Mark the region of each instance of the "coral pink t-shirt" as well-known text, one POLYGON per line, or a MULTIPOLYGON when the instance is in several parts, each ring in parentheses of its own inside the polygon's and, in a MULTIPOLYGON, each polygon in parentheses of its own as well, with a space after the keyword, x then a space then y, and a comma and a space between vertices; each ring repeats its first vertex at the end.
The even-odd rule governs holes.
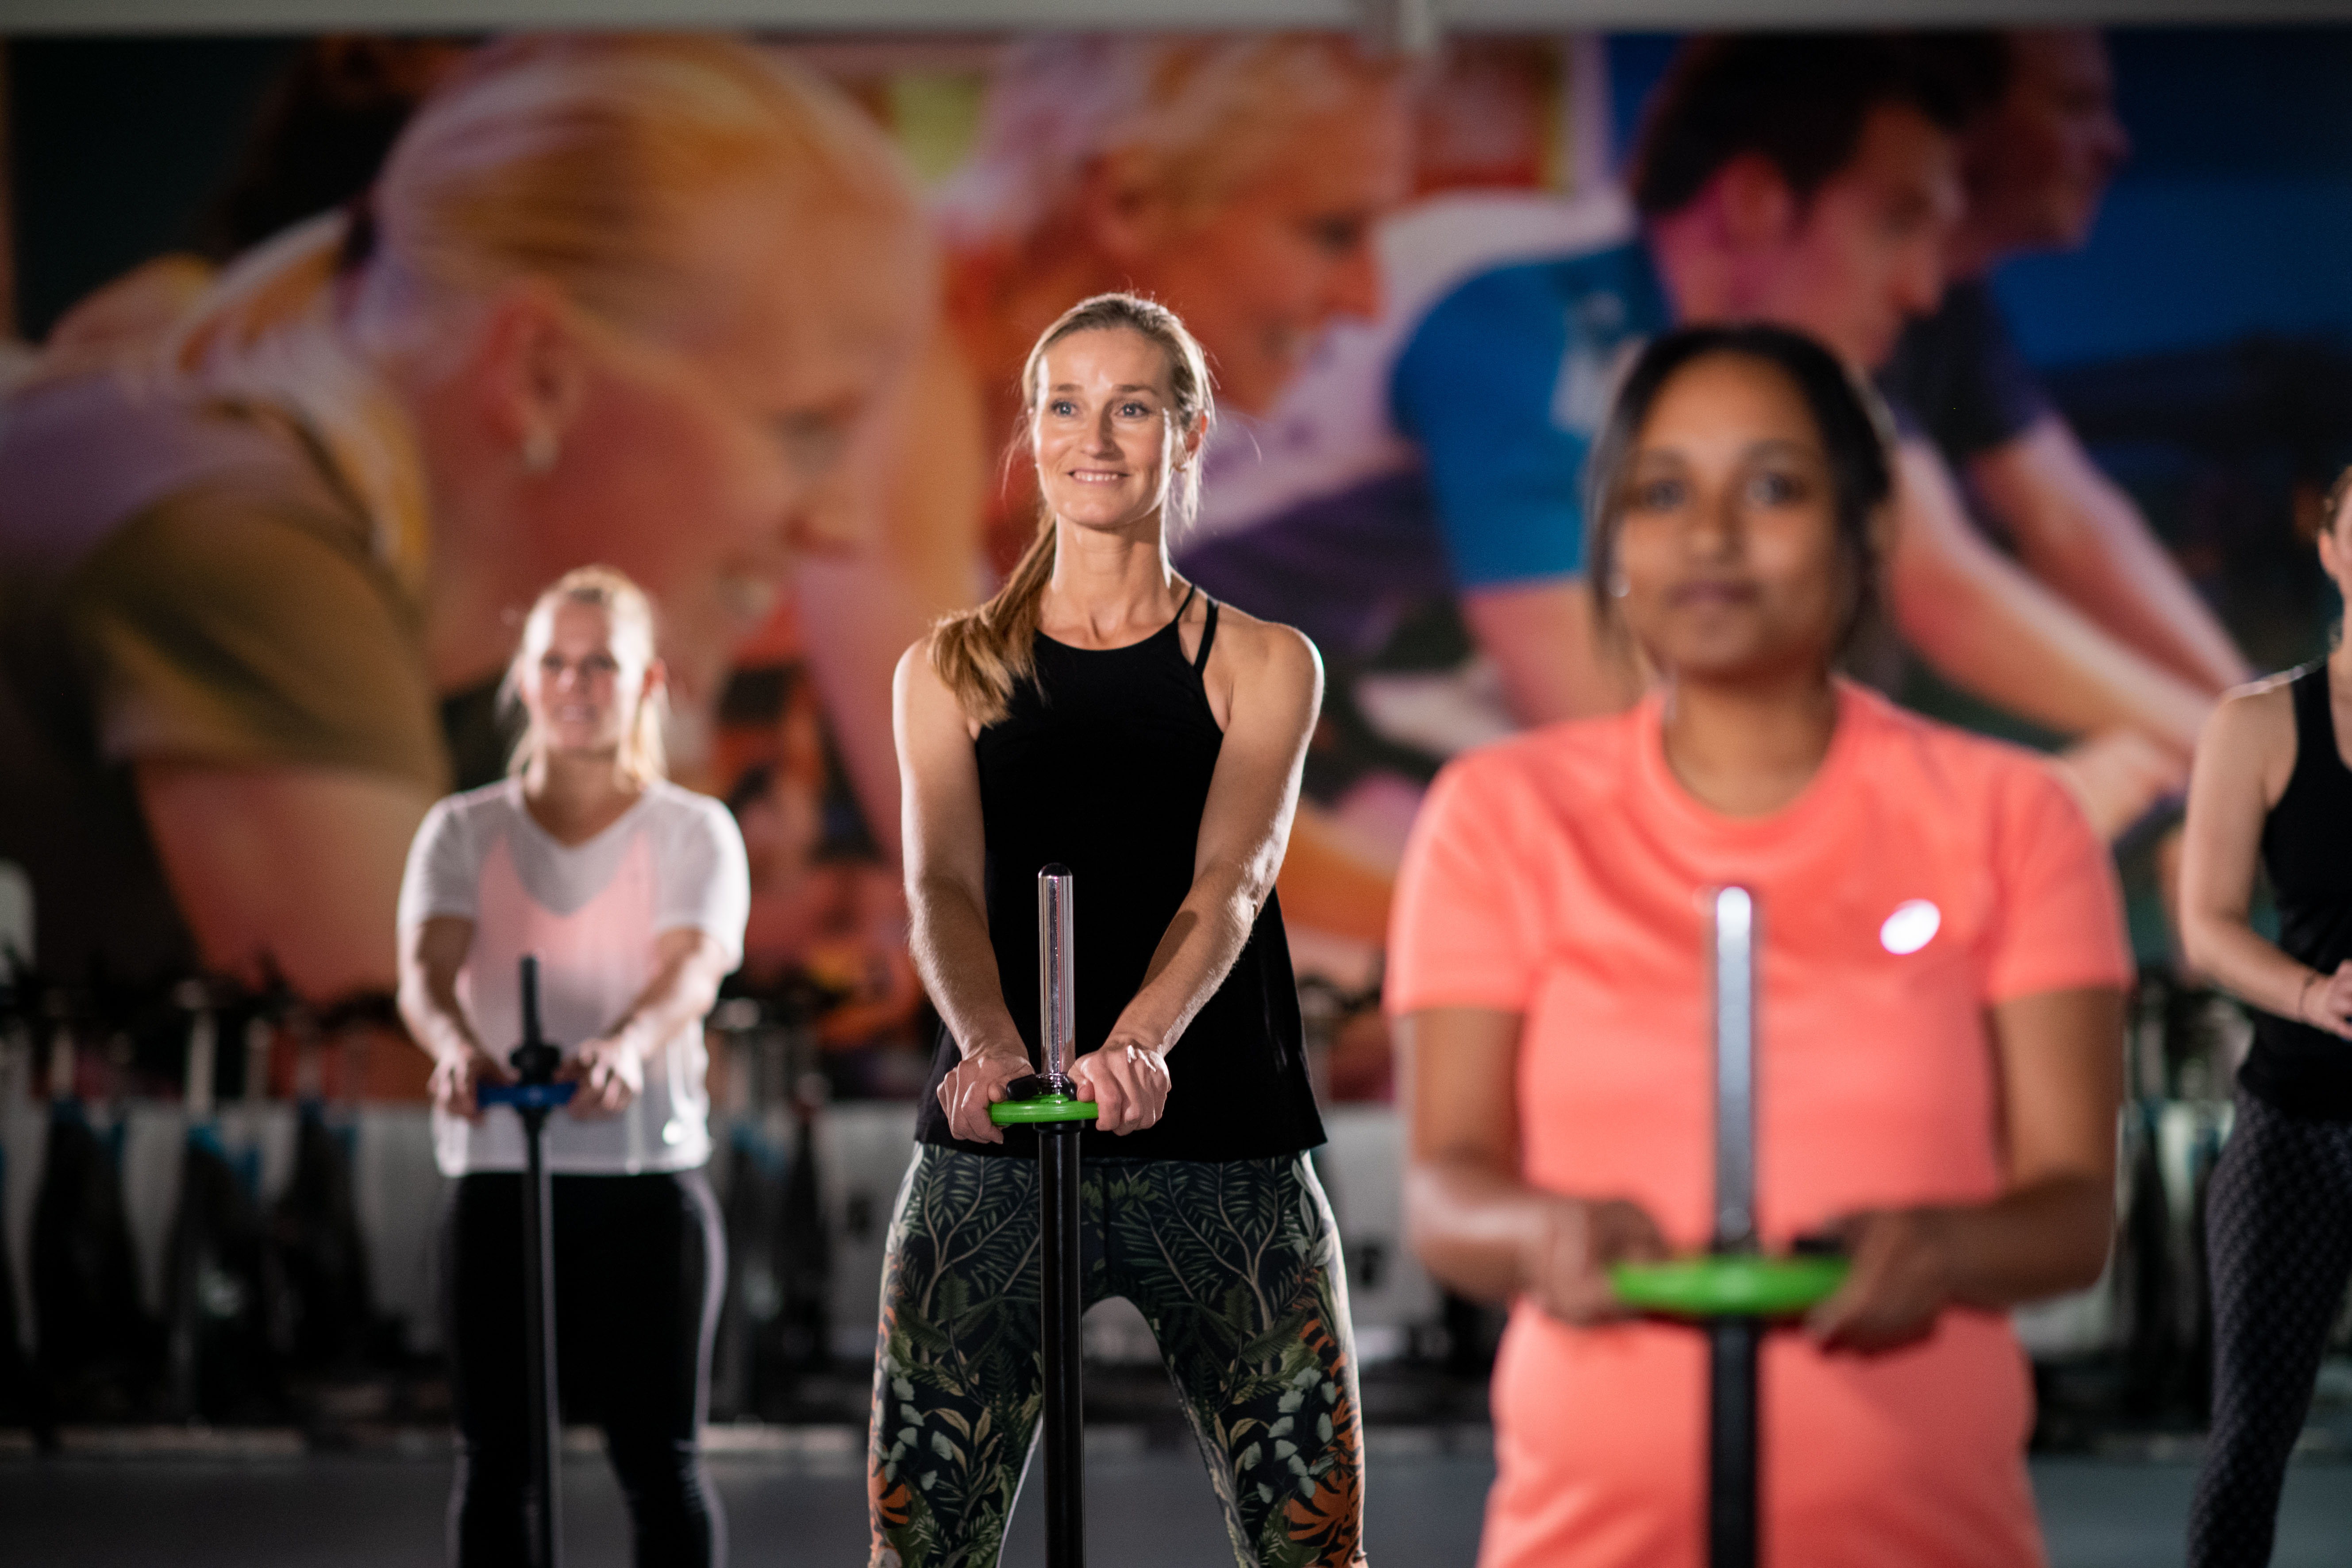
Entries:
MULTIPOLYGON (((1694 802, 1665 763, 1656 695, 1625 715, 1545 729, 1463 758, 1440 775, 1419 817, 1397 891, 1387 998, 1392 1012, 1472 1006, 1523 1015, 1517 1087, 1524 1177, 1545 1190, 1638 1200, 1684 1250, 1707 1241, 1712 1195, 1712 1033, 1701 890, 1738 883, 1757 895, 1761 945, 1757 1074, 1759 1225, 1768 1249, 1861 1207, 1986 1201, 2000 1187, 1997 1081, 1985 1009, 2006 998, 2126 982, 2130 968, 2109 859, 2065 789, 2032 755, 1926 721, 1842 683, 1836 732, 1819 773, 1795 802, 1765 818, 1727 818, 1694 802)), ((1880 1356, 1825 1355, 1797 1332, 1769 1335, 1761 1373, 1766 1561, 1785 1567, 2036 1564, 2043 1560, 2021 1452, 2032 1421, 2028 1369, 2003 1317, 1953 1309, 1922 1344, 1880 1356)), ((1480 1552, 1483 1568, 1695 1568, 1702 1560, 1706 1404, 1703 1336, 1670 1323, 1573 1329, 1523 1301, 1516 1303, 1493 1379, 1499 1466, 1480 1552)))

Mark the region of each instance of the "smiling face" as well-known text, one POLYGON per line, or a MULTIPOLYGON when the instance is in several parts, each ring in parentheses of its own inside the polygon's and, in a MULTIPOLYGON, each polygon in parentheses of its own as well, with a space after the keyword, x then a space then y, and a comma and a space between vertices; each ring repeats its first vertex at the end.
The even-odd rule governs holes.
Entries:
POLYGON ((1691 362, 1661 388, 1637 436, 1627 472, 1614 547, 1617 600, 1623 623, 1655 665, 1679 678, 1738 682, 1826 669, 1853 588, 1840 552, 1834 481, 1819 429, 1797 384, 1778 367, 1745 355, 1720 352, 1691 362))
POLYGON ((1247 412, 1269 407, 1288 383, 1318 332, 1336 315, 1375 318, 1381 303, 1371 239, 1373 221, 1408 195, 1411 175, 1411 127, 1402 94, 1391 85, 1368 81, 1329 111, 1291 120, 1246 179, 1166 225, 1163 238, 1126 263, 1136 289, 1159 299, 1184 319, 1208 353, 1223 402, 1247 412))
POLYGON ((1119 531, 1147 523, 1158 526, 1178 464, 1192 460, 1199 442, 1199 431, 1180 429, 1167 353, 1144 334, 1123 327, 1077 331, 1046 347, 1039 363, 1032 424, 1032 447, 1043 497, 1055 517, 1079 528, 1119 531))
POLYGON ((1885 362, 1908 318, 1932 313, 1942 299, 1944 245, 1962 208, 1955 141, 1916 108, 1883 103, 1867 116, 1853 158, 1801 204, 1789 202, 1780 235, 1757 259, 1748 314, 1807 331, 1859 370, 1874 369, 1885 362))
POLYGON ((616 636, 612 613, 598 605, 562 598, 547 614, 530 618, 515 686, 529 720, 534 750, 543 754, 617 757, 640 708, 659 680, 659 671, 642 636, 616 636))

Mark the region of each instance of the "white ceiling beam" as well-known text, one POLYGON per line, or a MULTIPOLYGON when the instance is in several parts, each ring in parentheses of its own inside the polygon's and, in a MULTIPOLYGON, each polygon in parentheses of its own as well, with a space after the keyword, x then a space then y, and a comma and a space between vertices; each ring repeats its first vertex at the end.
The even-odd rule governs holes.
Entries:
POLYGON ((1659 29, 1745 26, 1884 26, 2010 23, 2193 24, 2352 21, 2352 0, 0 0, 0 34, 47 34, 492 30, 554 26, 724 26, 779 31, 871 32, 1097 28, 1216 29, 1373 27, 1408 44, 1424 44, 1439 31, 1515 31, 1590 27, 1659 29))

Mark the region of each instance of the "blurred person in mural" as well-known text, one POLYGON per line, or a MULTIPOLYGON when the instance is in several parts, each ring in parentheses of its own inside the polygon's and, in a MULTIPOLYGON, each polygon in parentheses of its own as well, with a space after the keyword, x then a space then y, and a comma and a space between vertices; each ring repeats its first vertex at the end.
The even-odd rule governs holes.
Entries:
POLYGON ((524 1138, 516 1119, 483 1115, 478 1088, 511 1078, 505 1054, 524 1026, 519 961, 534 956, 547 1033, 565 1047, 558 1077, 578 1086, 568 1109, 547 1126, 558 1386, 566 1415, 600 1426, 634 1525, 635 1563, 695 1568, 725 1561, 725 1522, 698 1449, 726 1262, 719 1209, 702 1169, 711 1151, 702 1021, 740 958, 750 892, 742 838, 722 803, 669 783, 663 741, 664 667, 656 651, 655 609, 639 588, 610 567, 569 571, 531 605, 503 686, 527 718, 507 779, 438 801, 416 832, 399 891, 400 1010, 431 1061, 436 1160, 450 1184, 442 1206, 436 1260, 459 1454, 447 1521, 448 1558, 461 1568, 528 1563, 530 1458, 521 1228, 524 1138))
POLYGON ((267 91, 223 187, 198 223, 199 247, 152 258, 76 302, 54 323, 41 348, 51 370, 74 360, 103 360, 152 344, 169 331, 211 284, 220 265, 289 226, 356 197, 369 186, 414 110, 462 60, 469 46, 447 38, 337 35, 303 42, 267 91))
MULTIPOLYGON (((2181 929, 2188 960, 2254 1008, 2254 1042, 2237 1075, 2234 1125, 2211 1180, 2202 1223, 2212 1282, 2212 1425, 2189 1518, 2187 1562, 2194 1568, 2270 1563, 2283 1485, 2352 1271, 2352 773, 2343 737, 2352 731, 2352 649, 2338 627, 2335 647, 2325 659, 2231 693, 2219 707, 2199 747, 2189 797, 2182 869, 2181 929), (2258 929, 2252 911, 2257 879, 2266 879, 2277 915, 2274 937, 2258 929)), ((2321 568, 2347 603, 2352 603, 2352 470, 2345 471, 2329 495, 2317 542, 2321 568)))
MULTIPOLYGON (((1618 369, 1646 338, 1674 324, 1760 319, 1805 329, 1860 370, 1885 364, 1907 324, 1942 300, 1948 244, 1963 210, 1959 140, 1973 102, 1970 81, 1937 47, 1892 35, 1710 37, 1685 45, 1646 111, 1629 189, 1566 203, 1521 195, 1438 198, 1394 219, 1381 237, 1390 299, 1380 328, 1337 339, 1289 395, 1257 450, 1213 453, 1203 524, 1182 563, 1224 596, 1305 628, 1334 662, 1334 712, 1347 713, 1351 680, 1404 619, 1451 593, 1477 656, 1455 688, 1391 718, 1366 712, 1372 763, 1320 782, 1352 821, 1350 794, 1387 802, 1398 795, 1383 752, 1448 753, 1483 734, 1622 708, 1642 686, 1642 671, 1595 644, 1583 583, 1585 522, 1578 490, 1583 458, 1618 369)), ((2209 692, 2125 649, 1969 530, 1912 527, 1906 515, 1890 558, 1890 605, 1896 626, 1957 683, 2068 734, 2101 735, 2072 771, 2105 826, 2129 822, 2175 775, 2144 734, 2184 744, 2210 704, 2209 692)), ((1371 813, 1396 844, 1419 784, 1371 813)))
MULTIPOLYGON (((1227 407, 1263 410, 1283 392, 1322 328, 1336 317, 1376 315, 1381 293, 1369 240, 1373 221, 1406 196, 1411 174, 1411 106, 1403 72, 1344 36, 1142 37, 1089 35, 1016 42, 989 83, 975 150, 938 198, 938 227, 946 249, 945 317, 893 410, 894 439, 877 450, 887 473, 882 549, 875 558, 812 563, 795 608, 809 639, 837 650, 832 667, 814 672, 849 771, 876 836, 895 858, 898 779, 888 723, 890 677, 899 655, 939 615, 975 604, 1031 539, 1035 507, 1034 474, 1004 458, 1018 426, 1020 369, 1039 331, 1078 299, 1129 289, 1164 302, 1197 331, 1227 407)), ((1301 821, 1287 875, 1319 874, 1302 898, 1301 918, 1377 928, 1384 914, 1384 883, 1301 821)))
MULTIPOLYGON (((1962 139, 1965 210, 1946 247, 1947 288, 1938 310, 1907 327, 1879 382, 1904 426, 1905 528, 1944 535, 1975 516, 1999 534, 2034 579, 2085 617, 2113 644, 2210 697, 2250 678, 2246 661, 2126 495, 2094 465, 2020 349, 1990 280, 1994 267, 2017 253, 2080 247, 2086 240, 2106 187, 2130 146, 2114 109, 2112 73, 2103 38, 2094 30, 2021 30, 1952 41, 1982 60, 1981 107, 1962 139)), ((2185 783, 2187 742, 2178 723, 2149 711, 2134 723, 2137 732, 2162 748, 2173 783, 2185 783)))
POLYGON ((314 219, 238 259, 146 364, 35 378, 0 410, 0 853, 33 869, 45 963, 132 978, 198 964, 254 978, 270 969, 313 995, 390 986, 394 906, 406 841, 453 776, 446 720, 491 700, 520 615, 551 577, 593 559, 620 566, 665 604, 670 688, 683 709, 706 708, 730 647, 761 616, 796 552, 856 542, 843 458, 924 331, 931 292, 928 246, 895 153, 840 95, 755 48, 719 37, 540 37, 500 42, 474 56, 402 132, 365 212, 314 219))

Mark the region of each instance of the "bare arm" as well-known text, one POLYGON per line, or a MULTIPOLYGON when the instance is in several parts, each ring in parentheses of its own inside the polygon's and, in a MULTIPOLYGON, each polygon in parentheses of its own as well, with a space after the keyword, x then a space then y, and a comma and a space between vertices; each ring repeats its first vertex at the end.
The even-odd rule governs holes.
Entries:
POLYGON ((408 847, 432 801, 423 787, 388 776, 339 769, 286 766, 239 768, 145 761, 134 772, 141 805, 174 895, 207 966, 258 984, 271 964, 298 993, 319 999, 393 987, 395 969, 395 909, 408 847))
POLYGON ((2000 1087, 1999 1141, 2006 1157, 2002 1192, 1990 1203, 1875 1211, 1856 1216, 1843 1227, 1853 1267, 1846 1286, 1813 1311, 1810 1328, 1828 1347, 1871 1351, 1895 1348, 1924 1337, 1947 1305, 1996 1310, 2092 1284, 2104 1266, 2113 1226, 2116 1120, 2122 1089, 2121 994, 2109 987, 2038 994, 1996 1004, 1989 1014, 2000 1087))
POLYGON ((985 913, 984 836, 976 760, 969 721, 951 692, 930 668, 925 645, 918 642, 898 660, 894 685, 895 734, 903 790, 901 825, 912 958, 934 1005, 957 1044, 963 1058, 939 1092, 956 1137, 1002 1142, 1002 1133, 987 1121, 987 1106, 1006 1097, 1005 1084, 1031 1070, 1026 1049, 1002 993, 985 913))
POLYGON ((1982 496, 2008 525, 2029 570, 2114 637, 2199 689, 2216 693, 2248 680, 2253 673, 2211 612, 2153 535, 2135 504, 2093 463, 2062 417, 2047 415, 2017 437, 1969 460, 1969 476, 1982 496))
POLYGON ((1628 658, 1605 649, 1597 639, 1590 595, 1582 580, 1571 578, 1513 586, 1475 590, 1462 595, 1462 614, 1477 645, 1498 667, 1507 707, 1523 728, 1617 711, 1630 705, 1640 692, 1641 676, 1628 658))
POLYGON ((2251 927, 2249 912, 2265 818, 2284 791, 2295 763, 2297 745, 2290 689, 2281 679, 2235 693, 2219 706, 2199 749, 2192 773, 2181 863, 2180 928, 2188 963, 2249 1003, 2278 1016, 2300 1021, 2352 1038, 2352 971, 2324 975, 2291 957, 2251 927))
POLYGON ((1397 1021, 1408 1133, 1405 1215, 1409 1242, 1433 1275, 1463 1294, 1494 1300, 1526 1292, 1554 1315, 1583 1324, 1625 1315, 1611 1291, 1605 1268, 1612 1260, 1664 1257, 1666 1247, 1655 1225, 1638 1206, 1623 1199, 1568 1197, 1533 1188, 1520 1175, 1516 1083, 1521 1015, 1485 1009, 1441 1008, 1414 1013, 1397 1021))
POLYGON ((681 1031, 709 1014, 716 1003, 720 984, 735 964, 719 941, 698 927, 681 927, 657 933, 654 942, 653 975, 630 1006, 600 1038, 583 1043, 558 1075, 583 1084, 570 1110, 581 1117, 616 1114, 642 1091, 645 1063, 658 1057, 681 1031))
POLYGON ((1320 705, 1322 678, 1319 658, 1307 639, 1284 626, 1255 624, 1227 609, 1224 632, 1212 658, 1232 660, 1230 713, 1198 833, 1193 882, 1147 967, 1145 983, 1119 1016, 1111 1035, 1167 1051, 1223 980, 1245 943, 1283 862, 1297 805, 1306 745, 1320 705))
MULTIPOLYGON (((2029 997, 1995 1007, 1993 1023, 2003 1082, 2002 1117, 2009 1158, 2004 1192, 1990 1205, 1883 1211, 1859 1216, 1846 1226, 1855 1268, 1849 1285, 1817 1311, 1813 1330, 1829 1344, 1881 1349, 1923 1336, 1948 1304, 1998 1308, 2089 1282, 2102 1267, 2112 1221, 2114 1115, 2120 1093, 2120 997, 2112 991, 2077 991, 2029 997)), ((1666 1247, 1651 1217, 1623 1198, 1556 1195, 1529 1187, 1517 1173, 1516 1061, 1521 1019, 1517 1015, 1467 1008, 1426 1010, 1400 1021, 1410 1145, 1405 1208, 1411 1243, 1435 1276, 1465 1293, 1494 1298, 1524 1291, 1558 1317, 1586 1324, 1622 1315, 1606 1281, 1609 1262, 1663 1256, 1666 1247)))
POLYGON ((1081 1058, 1074 1076, 1101 1107, 1100 1127, 1120 1133, 1150 1126, 1162 1113, 1169 1083, 1167 1058, 1188 1025, 1224 979, 1245 942, 1281 868, 1297 805, 1307 743, 1320 706, 1320 659, 1306 637, 1286 627, 1256 621, 1228 608, 1205 676, 1213 706, 1223 708, 1224 734, 1198 831, 1193 881, 1147 966, 1145 982, 1121 1012, 1101 1047, 1081 1058))
POLYGON ((1901 485, 1889 578, 1893 613, 1903 634, 1948 679, 1987 700, 2069 736, 2123 727, 2142 731, 2185 757, 2211 706, 2210 695, 2122 645, 1995 550, 1969 524, 1941 458, 1921 441, 1906 440, 1898 453, 1901 485))
POLYGON ((398 1005, 411 1037, 435 1061, 430 1086, 435 1103, 445 1110, 479 1121, 475 1088, 483 1078, 503 1082, 510 1078, 502 1058, 483 1047, 457 994, 457 981, 470 948, 476 923, 462 917, 436 916, 403 933, 399 953, 398 1005))

